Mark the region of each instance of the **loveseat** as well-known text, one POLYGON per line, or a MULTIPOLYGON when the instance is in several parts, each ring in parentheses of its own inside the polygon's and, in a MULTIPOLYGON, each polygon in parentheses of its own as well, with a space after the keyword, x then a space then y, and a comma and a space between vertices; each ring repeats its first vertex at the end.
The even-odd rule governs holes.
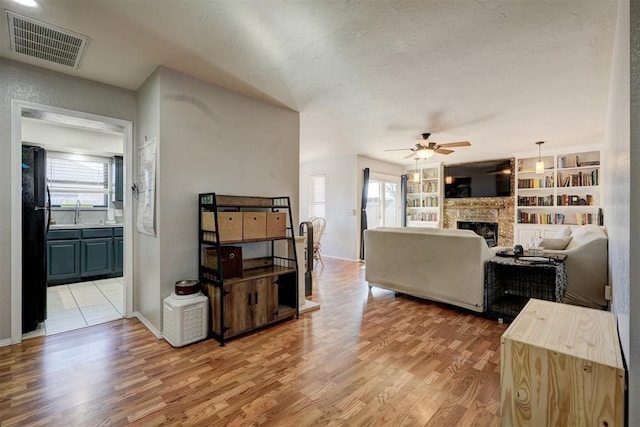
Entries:
POLYGON ((470 230, 422 228, 378 228, 365 231, 364 241, 365 249, 365 278, 370 285, 422 298, 443 302, 478 312, 484 312, 484 272, 486 260, 494 256, 494 252, 489 249, 484 239, 470 230))
POLYGON ((606 233, 601 227, 594 225, 583 225, 573 229, 565 228, 567 236, 561 236, 551 239, 542 239, 538 244, 545 254, 563 254, 567 256, 564 262, 567 273, 568 286, 565 295, 564 303, 600 309, 607 308, 607 303, 605 296, 605 288, 608 283, 608 239, 606 233), (564 243, 567 247, 563 249, 549 249, 556 248, 564 243), (561 241, 563 238, 568 244, 561 241))

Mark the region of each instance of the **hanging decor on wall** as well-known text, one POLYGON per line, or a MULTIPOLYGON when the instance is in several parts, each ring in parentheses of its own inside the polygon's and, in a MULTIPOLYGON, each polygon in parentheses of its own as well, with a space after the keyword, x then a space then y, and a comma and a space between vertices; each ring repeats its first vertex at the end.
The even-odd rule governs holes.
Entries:
POLYGON ((156 187, 155 182, 155 177, 157 150, 157 139, 153 138, 147 142, 145 136, 145 144, 139 148, 138 184, 134 184, 134 193, 138 192, 138 205, 137 226, 138 232, 156 237, 155 226, 155 191, 156 187))

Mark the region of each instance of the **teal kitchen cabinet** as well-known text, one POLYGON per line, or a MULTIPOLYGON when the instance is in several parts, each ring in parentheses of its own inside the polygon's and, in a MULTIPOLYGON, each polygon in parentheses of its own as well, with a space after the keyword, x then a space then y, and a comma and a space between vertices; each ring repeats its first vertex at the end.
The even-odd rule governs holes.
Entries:
POLYGON ((113 200, 115 202, 123 202, 123 187, 124 183, 123 168, 123 156, 115 156, 113 159, 113 189, 114 187, 113 200))
POLYGON ((124 243, 123 230, 120 226, 111 228, 91 228, 50 230, 47 236, 47 256, 48 284, 54 285, 77 282, 83 280, 89 280, 98 276, 118 277, 123 275, 123 261, 124 243))
POLYGON ((84 277, 108 274, 112 273, 112 260, 113 242, 112 238, 96 238, 94 239, 86 239, 81 240, 81 269, 80 276, 84 277))
POLYGON ((81 250, 81 268, 80 273, 81 277, 85 277, 111 274, 113 270, 113 230, 109 228, 82 229, 81 250))
POLYGON ((123 266, 124 244, 124 237, 113 237, 113 248, 114 252, 113 267, 112 276, 122 276, 123 272, 123 266))
POLYGON ((61 233, 50 231, 48 235, 47 246, 47 282, 51 284, 70 283, 80 280, 80 234, 78 230, 66 230, 61 233))

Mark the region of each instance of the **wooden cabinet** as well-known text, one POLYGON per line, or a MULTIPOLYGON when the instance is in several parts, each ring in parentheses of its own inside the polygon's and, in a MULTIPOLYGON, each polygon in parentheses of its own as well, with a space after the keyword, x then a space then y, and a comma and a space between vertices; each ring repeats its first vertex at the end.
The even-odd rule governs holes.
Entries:
POLYGON ((406 226, 413 227, 430 227, 437 228, 442 226, 442 166, 438 164, 416 169, 407 170, 407 196, 406 200, 407 218, 406 226))
POLYGON ((501 425, 506 426, 624 426, 625 384, 625 375, 615 318, 611 312, 546 301, 531 299, 502 336, 501 349, 501 425))
POLYGON ((603 220, 601 203, 603 196, 600 184, 602 172, 601 153, 598 149, 545 156, 541 158, 545 165, 543 173, 537 173, 535 167, 539 157, 523 158, 517 159, 516 181, 514 243, 526 244, 534 237, 553 236, 560 226, 567 225, 574 227, 585 224, 595 224, 602 225, 603 220))
POLYGON ((203 290, 209 298, 211 306, 211 328, 213 337, 222 343, 227 339, 287 318, 298 317, 297 256, 295 252, 294 234, 288 197, 256 197, 224 196, 213 193, 199 194, 199 211, 200 280, 203 290), (283 232, 273 224, 269 227, 267 219, 271 216, 285 217, 287 224, 283 232), (240 276, 229 264, 239 259, 242 263, 240 276), (226 259, 227 254, 234 254, 234 260, 226 259), (233 250, 220 244, 233 245, 233 250), (242 229, 237 229, 237 224, 242 224, 242 229))
POLYGON ((278 298, 277 283, 274 281, 277 277, 272 277, 246 280, 224 285, 225 293, 224 304, 227 309, 225 312, 225 324, 227 328, 226 334, 229 336, 234 336, 277 320, 278 304, 278 298))

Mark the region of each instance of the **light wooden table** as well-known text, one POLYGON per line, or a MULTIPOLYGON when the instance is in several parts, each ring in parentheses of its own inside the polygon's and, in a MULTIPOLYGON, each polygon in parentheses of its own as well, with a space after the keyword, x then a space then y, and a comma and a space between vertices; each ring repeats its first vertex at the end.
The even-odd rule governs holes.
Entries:
POLYGON ((615 318, 610 312, 547 301, 531 299, 502 336, 501 357, 501 422, 503 426, 622 426, 624 422, 624 407, 625 375, 615 318))

